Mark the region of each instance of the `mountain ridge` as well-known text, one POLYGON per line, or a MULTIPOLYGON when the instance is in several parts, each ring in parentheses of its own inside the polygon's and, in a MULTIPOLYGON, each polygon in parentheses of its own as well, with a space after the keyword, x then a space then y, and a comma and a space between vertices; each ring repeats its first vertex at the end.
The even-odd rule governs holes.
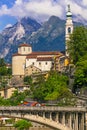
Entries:
POLYGON ((31 44, 33 51, 64 51, 65 49, 65 20, 62 20, 56 16, 51 16, 47 21, 42 24, 39 23, 35 20, 28 17, 27 18, 23 18, 11 27, 7 28, 4 29, 0 35, 0 45, 1 47, 0 52, 0 56, 5 58, 6 62, 10 62, 11 64, 11 59, 13 54, 17 52, 17 49, 20 44, 23 43, 31 44))

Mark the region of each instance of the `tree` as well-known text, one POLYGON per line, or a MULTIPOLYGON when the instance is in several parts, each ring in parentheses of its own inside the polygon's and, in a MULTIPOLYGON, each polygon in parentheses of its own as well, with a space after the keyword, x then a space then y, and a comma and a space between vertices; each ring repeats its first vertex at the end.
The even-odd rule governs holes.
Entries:
POLYGON ((0 61, 0 67, 1 67, 5 66, 5 62, 3 58, 1 58, 0 61))
POLYGON ((30 126, 31 128, 32 126, 31 122, 29 122, 26 120, 22 120, 24 119, 16 121, 16 124, 15 122, 14 127, 18 129, 19 130, 29 130, 30 126))
POLYGON ((32 77, 31 76, 27 76, 25 77, 24 78, 24 83, 27 85, 32 85, 32 77))
POLYGON ((73 35, 72 33, 70 37, 70 41, 68 41, 67 45, 68 43, 68 50, 71 61, 73 61, 74 64, 76 64, 82 56, 84 56, 87 52, 87 28, 83 26, 78 26, 80 27, 75 27, 73 33, 73 35))
POLYGON ((50 72, 49 76, 47 80, 41 83, 35 88, 34 87, 33 94, 35 99, 40 100, 57 100, 63 98, 67 98, 65 97, 69 98, 73 97, 72 94, 67 86, 68 86, 67 84, 68 80, 67 76, 63 75, 64 74, 60 74, 57 72, 50 72))
POLYGON ((12 68, 8 68, 7 71, 7 75, 10 75, 8 76, 12 75, 12 68))
POLYGON ((85 55, 79 59, 78 63, 77 61, 76 67, 75 78, 74 89, 78 89, 76 88, 80 87, 78 88, 87 87, 87 54, 85 55))
POLYGON ((67 44, 68 44, 68 49, 69 55, 71 62, 73 62, 75 66, 75 73, 74 77, 75 81, 74 79, 73 92, 77 91, 76 90, 76 89, 84 87, 87 87, 87 28, 83 26, 78 26, 80 27, 76 27, 73 32, 73 34, 71 34, 70 39, 67 44))
POLYGON ((9 99, 5 99, 2 97, 0 97, 0 106, 9 106, 10 104, 9 99))
POLYGON ((3 67, 0 67, 0 76, 6 76, 7 74, 7 68, 5 66, 1 66, 3 67))
POLYGON ((26 96, 24 92, 18 92, 16 89, 12 95, 9 100, 10 100, 10 104, 13 106, 15 106, 21 103, 22 100, 23 102, 26 96))

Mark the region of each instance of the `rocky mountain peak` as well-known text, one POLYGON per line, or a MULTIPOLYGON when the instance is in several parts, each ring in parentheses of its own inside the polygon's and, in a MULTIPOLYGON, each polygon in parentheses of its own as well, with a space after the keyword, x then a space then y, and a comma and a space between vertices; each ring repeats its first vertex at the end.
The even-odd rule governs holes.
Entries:
POLYGON ((65 47, 65 20, 61 20, 61 19, 55 16, 51 16, 47 21, 42 24, 39 23, 35 20, 27 17, 23 18, 11 27, 7 28, 4 29, 0 35, 0 56, 5 57, 5 59, 7 62, 11 62, 12 56, 12 54, 16 53, 19 45, 20 44, 24 42, 28 43, 26 44, 30 43, 32 46, 33 51, 64 51, 65 47))
POLYGON ((25 18, 27 17, 23 18, 20 20, 15 24, 11 27, 5 28, 2 32, 1 34, 5 37, 9 39, 6 40, 10 43, 10 42, 13 43, 15 41, 19 40, 24 37, 26 36, 24 35, 30 34, 31 36, 32 32, 33 32, 37 31, 41 26, 37 21, 30 19, 32 18, 25 18))
POLYGON ((7 40, 12 43, 16 37, 16 40, 20 40, 25 34, 25 30, 22 24, 20 22, 18 23, 17 24, 17 25, 16 29, 13 33, 12 37, 11 37, 7 40))

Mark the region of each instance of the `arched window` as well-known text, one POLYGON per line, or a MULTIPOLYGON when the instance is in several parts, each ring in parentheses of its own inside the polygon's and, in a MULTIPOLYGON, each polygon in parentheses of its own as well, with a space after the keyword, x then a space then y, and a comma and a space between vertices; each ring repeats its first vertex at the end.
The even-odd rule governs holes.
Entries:
POLYGON ((71 29, 72 28, 68 27, 68 33, 71 33, 71 29))

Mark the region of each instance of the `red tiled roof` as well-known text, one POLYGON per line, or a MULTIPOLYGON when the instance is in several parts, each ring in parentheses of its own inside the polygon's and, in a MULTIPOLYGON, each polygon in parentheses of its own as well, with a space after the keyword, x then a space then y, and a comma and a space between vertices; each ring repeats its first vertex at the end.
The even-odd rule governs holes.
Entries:
POLYGON ((28 55, 26 58, 26 59, 37 58, 37 55, 28 55))
POLYGON ((47 51, 49 52, 32 52, 32 55, 58 55, 62 54, 62 53, 55 51, 51 52, 47 51))
POLYGON ((54 59, 51 57, 37 57, 37 61, 52 61, 54 59))
POLYGON ((60 52, 55 51, 53 52, 33 52, 29 54, 22 54, 16 53, 12 55, 15 56, 26 56, 26 59, 31 58, 36 58, 37 56, 44 55, 51 55, 49 56, 54 55, 59 56, 57 57, 64 55, 60 52))
POLYGON ((22 54, 16 53, 11 56, 26 56, 26 54, 22 54))
POLYGON ((28 54, 26 58, 34 57, 35 55, 35 57, 41 55, 64 55, 62 53, 58 52, 33 52, 30 54, 28 54))
POLYGON ((31 47, 31 45, 30 44, 22 43, 24 44, 20 44, 19 47, 23 47, 21 46, 26 47, 31 47))

